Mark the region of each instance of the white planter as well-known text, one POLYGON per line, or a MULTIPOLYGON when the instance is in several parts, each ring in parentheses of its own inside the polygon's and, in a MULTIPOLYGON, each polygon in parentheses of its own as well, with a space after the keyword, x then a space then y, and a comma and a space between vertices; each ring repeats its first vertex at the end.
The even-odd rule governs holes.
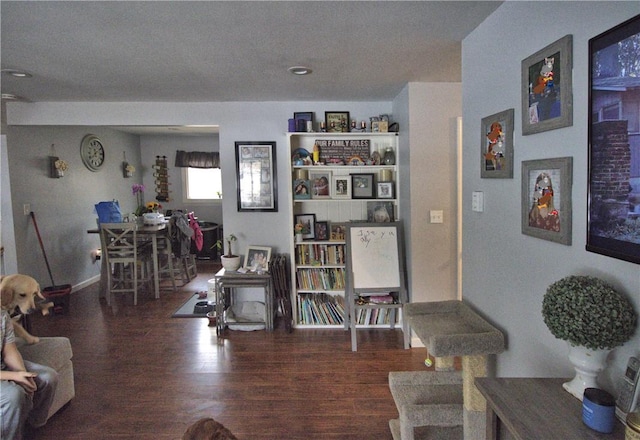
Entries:
POLYGON ((599 388, 596 379, 598 374, 606 368, 608 354, 612 350, 594 350, 581 346, 574 346, 569 343, 569 359, 573 365, 576 372, 575 377, 570 381, 563 384, 563 388, 575 397, 582 401, 585 388, 599 388))
POLYGON ((238 269, 241 265, 241 260, 240 256, 226 257, 228 256, 221 256, 221 261, 222 265, 225 270, 233 271, 237 271, 238 269))

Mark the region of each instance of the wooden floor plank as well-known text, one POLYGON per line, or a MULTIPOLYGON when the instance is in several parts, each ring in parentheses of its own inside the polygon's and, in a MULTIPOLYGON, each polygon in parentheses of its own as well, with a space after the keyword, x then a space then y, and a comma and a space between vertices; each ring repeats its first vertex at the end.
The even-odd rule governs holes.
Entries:
POLYGON ((387 422, 398 416, 388 385, 388 372, 394 371, 424 370, 425 349, 403 350, 403 335, 399 329, 358 330, 358 352, 351 352, 350 333, 340 329, 299 329, 287 334, 279 319, 273 332, 260 331, 252 332, 228 331, 219 339, 206 318, 171 318, 171 314, 193 294, 208 288, 207 281, 213 277, 215 266, 200 262, 198 277, 176 292, 163 292, 158 300, 145 293, 140 294, 138 306, 133 306, 131 297, 115 297, 110 307, 98 297, 97 284, 71 293, 69 314, 33 318, 33 333, 40 336, 68 336, 73 344, 76 398, 39 430, 28 432, 27 440, 58 439, 79 440, 118 439, 179 439, 190 424, 202 417, 212 417, 224 424, 240 439, 325 439, 329 440, 392 439, 387 422))

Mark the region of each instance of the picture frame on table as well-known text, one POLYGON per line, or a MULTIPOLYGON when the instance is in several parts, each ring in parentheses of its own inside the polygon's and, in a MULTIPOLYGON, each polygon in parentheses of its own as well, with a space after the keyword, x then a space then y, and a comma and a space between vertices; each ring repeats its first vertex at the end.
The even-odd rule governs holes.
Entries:
POLYGON ((589 112, 588 134, 589 148, 587 232, 586 250, 592 252, 640 265, 640 180, 634 171, 640 163, 640 139, 635 135, 640 129, 640 117, 637 111, 637 104, 639 99, 640 73, 638 67, 632 68, 636 50, 634 46, 640 38, 640 14, 590 39, 588 43, 589 67, 589 112))
POLYGON ((395 198, 395 187, 394 182, 377 182, 377 189, 376 193, 378 199, 391 199, 395 198))
POLYGON ((394 212, 394 203, 387 201, 373 201, 371 202, 367 202, 367 221, 375 223, 386 223, 395 221, 394 212))
POLYGON ((261 211, 272 212, 278 212, 276 162, 276 142, 235 142, 236 154, 237 200, 237 211, 250 211, 257 212, 261 211))
POLYGON ((329 111, 325 113, 325 119, 326 131, 332 133, 349 132, 350 117, 350 113, 347 111, 329 111))
POLYGON ((269 263, 271 255, 271 247, 248 245, 245 254, 245 258, 243 267, 249 270, 256 272, 268 272, 269 267, 269 263))
POLYGON ((295 179, 293 182, 293 196, 294 200, 307 200, 311 198, 311 191, 312 193, 311 185, 311 181, 303 179, 295 179))
POLYGON ((566 245, 572 245, 572 157, 562 157, 558 158, 522 161, 521 206, 521 225, 523 234, 566 245))
POLYGON ((329 237, 329 241, 340 241, 344 242, 346 238, 346 223, 337 223, 331 222, 329 226, 330 233, 329 237))
POLYGON ((521 64, 521 71, 522 81, 521 85, 522 103, 522 135, 528 135, 570 126, 573 124, 572 79, 572 35, 566 35, 523 60, 521 64))
POLYGON ((311 121, 311 131, 313 131, 314 121, 314 112, 294 112, 294 119, 296 122, 296 132, 309 132, 307 123, 311 121), (305 121, 302 123, 298 124, 298 121, 305 121))
POLYGON ((333 199, 351 199, 351 179, 349 175, 341 175, 337 176, 335 174, 332 178, 332 184, 331 193, 333 199))
POLYGON ((514 108, 512 108, 486 117, 481 120, 481 178, 513 178, 513 155, 514 108))
POLYGON ((351 178, 351 183, 352 199, 370 199, 375 198, 374 174, 370 173, 354 173, 350 174, 351 178))
POLYGON ((320 241, 328 241, 329 239, 329 222, 325 221, 317 221, 315 224, 315 240, 320 241))
POLYGON ((311 185, 311 198, 316 199, 327 199, 331 198, 332 175, 331 171, 322 170, 320 171, 309 171, 309 178, 311 185))
POLYGON ((294 217, 294 225, 302 224, 302 229, 301 233, 303 240, 311 240, 315 239, 315 228, 316 218, 315 214, 296 214, 294 217))

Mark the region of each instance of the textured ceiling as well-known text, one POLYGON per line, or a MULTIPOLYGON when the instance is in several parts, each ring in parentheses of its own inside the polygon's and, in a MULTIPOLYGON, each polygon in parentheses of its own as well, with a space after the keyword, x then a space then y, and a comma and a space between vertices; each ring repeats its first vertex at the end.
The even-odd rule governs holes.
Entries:
POLYGON ((1 1, 1 68, 25 69, 34 75, 28 79, 17 79, 2 74, 2 92, 19 95, 30 101, 163 101, 168 102, 265 101, 369 101, 393 99, 409 81, 456 82, 461 80, 460 41, 502 3, 495 1, 398 1, 394 2, 338 1, 249 2, 233 1, 90 2, 82 1, 1 1), (302 78, 288 73, 287 67, 304 64, 314 70, 311 75, 302 78))

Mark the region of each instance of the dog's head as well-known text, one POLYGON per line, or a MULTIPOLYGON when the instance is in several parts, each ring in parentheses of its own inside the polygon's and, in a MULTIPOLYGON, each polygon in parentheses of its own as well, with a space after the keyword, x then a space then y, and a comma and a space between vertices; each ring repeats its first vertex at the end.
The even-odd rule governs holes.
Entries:
POLYGON ((30 276, 19 274, 15 274, 0 277, 0 302, 1 306, 12 314, 16 312, 23 314, 28 314, 36 310, 36 302, 45 299, 41 292, 38 282, 30 276))

